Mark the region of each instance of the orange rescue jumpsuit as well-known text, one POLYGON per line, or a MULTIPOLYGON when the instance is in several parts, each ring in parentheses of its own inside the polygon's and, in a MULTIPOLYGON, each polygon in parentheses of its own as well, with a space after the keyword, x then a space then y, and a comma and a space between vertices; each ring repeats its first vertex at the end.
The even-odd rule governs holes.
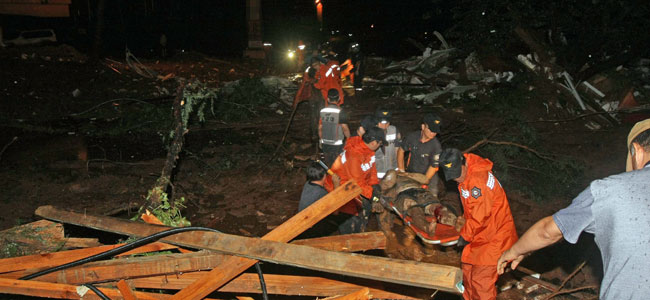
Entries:
MULTIPOLYGON (((368 148, 363 141, 361 137, 355 136, 348 139, 344 147, 344 152, 340 154, 330 169, 340 177, 341 184, 353 179, 362 189, 361 195, 368 199, 372 198, 373 189, 372 186, 380 183, 378 181, 375 160, 375 152, 368 148)), ((341 212, 352 215, 358 215, 359 210, 362 206, 360 199, 353 199, 338 210, 341 212)), ((330 193, 334 188, 332 178, 327 176, 324 186, 330 193)))
POLYGON ((303 75, 303 79, 301 84, 295 97, 294 98, 293 105, 294 109, 299 103, 309 99, 312 94, 312 85, 317 81, 319 73, 317 71, 313 77, 309 76, 309 72, 312 66, 308 66, 303 75))
POLYGON ((339 93, 339 99, 338 106, 342 105, 344 102, 344 94, 342 88, 342 83, 340 73, 340 67, 338 61, 334 60, 329 60, 325 65, 321 66, 320 70, 316 76, 318 80, 314 85, 316 88, 320 89, 322 94, 325 101, 325 105, 327 105, 327 94, 330 89, 337 89, 339 93))
POLYGON ((463 295, 464 299, 496 299, 496 289, 495 284, 498 276, 496 269, 497 260, 504 251, 508 249, 516 242, 518 238, 507 198, 502 186, 491 171, 493 164, 490 160, 473 154, 464 154, 466 159, 467 175, 464 181, 458 185, 460 195, 466 221, 460 232, 461 236, 470 243, 464 248, 461 259, 465 291, 463 295))

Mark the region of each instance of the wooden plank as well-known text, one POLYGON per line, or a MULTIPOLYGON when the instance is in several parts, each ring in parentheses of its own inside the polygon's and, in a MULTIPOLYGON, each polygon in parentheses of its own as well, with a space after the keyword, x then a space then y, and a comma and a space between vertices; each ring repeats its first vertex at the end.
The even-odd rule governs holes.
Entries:
MULTIPOLYGON (((89 263, 76 267, 40 276, 35 280, 47 282, 55 282, 69 284, 81 284, 132 278, 146 276, 152 276, 211 269, 220 264, 224 261, 224 255, 205 251, 186 254, 166 254, 133 258, 101 261, 89 263)), ((26 275, 33 274, 41 270, 42 269, 30 269, 1 275, 1 277, 15 279, 20 278, 26 275)))
MULTIPOLYGON (((4 294, 22 295, 47 298, 66 299, 101 299, 91 291, 87 291, 82 297, 77 291, 78 286, 55 283, 50 283, 35 281, 16 280, 0 278, 0 291, 4 294)), ((141 300, 149 300, 168 299, 170 295, 140 292, 135 292, 135 296, 141 300)), ((121 294, 117 289, 105 288, 98 288, 111 299, 124 299, 121 294)))
MULTIPOLYGON (((353 254, 338 253, 297 245, 289 245, 278 242, 210 232, 193 232, 169 237, 165 241, 190 247, 208 249, 230 254, 243 256, 251 259, 232 257, 209 273, 217 277, 217 282, 222 285, 221 281, 228 281, 254 264, 253 258, 283 264, 345 275, 414 286, 456 292, 455 285, 461 278, 460 268, 416 262, 353 254)), ((109 228, 114 231, 112 224, 127 234, 140 235, 147 235, 162 229, 158 226, 123 221, 117 224, 113 218, 92 216, 87 214, 79 214, 58 210, 52 207, 40 207, 36 213, 42 217, 73 222, 82 226, 89 226, 100 229, 109 228)), ((211 284, 210 287, 198 286, 190 295, 189 300, 201 294, 206 295, 216 289, 211 284)), ((322 205, 329 205, 321 200, 311 206, 321 211, 327 208, 322 205)), ((301 223, 305 215, 300 213, 288 221, 298 218, 301 223)), ((302 212, 318 213, 307 209, 302 212)), ((338 201, 342 205, 346 200, 338 201)), ((282 228, 286 223, 277 228, 282 228)), ((194 286, 196 282, 188 287, 194 286)))
POLYGON ((342 296, 336 296, 323 299, 324 300, 369 300, 371 296, 368 288, 364 288, 355 292, 342 296))
MULTIPOLYGON (((351 293, 365 287, 363 286, 326 278, 319 277, 286 275, 264 274, 264 279, 266 283, 268 293, 274 295, 305 296, 324 297, 351 293)), ((135 288, 163 289, 170 289, 179 290, 197 280, 207 272, 192 272, 175 275, 168 275, 139 278, 128 280, 135 288)), ((218 292, 241 293, 252 293, 259 294, 262 292, 260 287, 258 275, 253 273, 243 273, 219 289, 218 292)), ((374 298, 385 299, 404 299, 413 300, 418 298, 382 290, 375 281, 375 285, 369 285, 370 292, 374 298)))
MULTIPOLYGON (((266 235, 264 238, 287 242, 315 224, 361 193, 360 187, 353 182, 347 182, 321 199, 285 222, 266 235)), ((99 217, 63 211, 50 206, 43 206, 36 209, 36 214, 45 218, 102 230, 109 228, 113 232, 130 235, 145 236, 168 229, 165 227, 132 222, 124 222, 115 218, 105 217, 99 217)), ((213 270, 215 276, 203 279, 207 282, 198 282, 190 287, 192 296, 184 298, 182 293, 178 299, 200 299, 219 287, 254 264, 255 260, 236 258, 229 258, 234 261, 233 267, 229 264, 225 265, 226 271, 218 269, 213 270)), ((194 232, 190 235, 184 234, 170 237, 164 240, 182 246, 202 248, 208 245, 203 242, 219 235, 211 232, 194 232), (191 239, 194 243, 184 243, 191 239)))
POLYGON ((121 280, 117 283, 117 287, 120 292, 125 300, 137 300, 137 298, 131 289, 128 285, 125 280, 121 280))
POLYGON ((377 249, 386 249, 386 238, 383 232, 376 231, 374 232, 369 232, 345 235, 331 236, 301 240, 296 240, 292 242, 292 244, 301 245, 307 245, 313 247, 334 251, 351 252, 356 252, 377 249))
POLYGON ((202 241, 206 248, 234 255, 243 256, 237 260, 230 258, 212 271, 219 269, 224 272, 228 271, 225 267, 229 262, 237 268, 251 267, 243 257, 315 270, 350 276, 395 283, 425 288, 438 289, 451 292, 456 292, 455 285, 461 278, 460 268, 433 264, 385 258, 352 253, 352 254, 328 251, 306 246, 288 244, 272 241, 223 234, 219 236, 203 237, 202 241))
MULTIPOLYGON (((0 260, 0 273, 10 272, 34 268, 46 268, 60 265, 74 261, 116 248, 125 244, 117 244, 84 249, 80 249, 57 252, 9 258, 0 260)), ((120 256, 173 249, 178 247, 164 243, 156 242, 129 251, 122 254, 120 256)))
MULTIPOLYGON (((261 238, 264 240, 284 242, 288 242, 321 220, 341 207, 349 201, 360 194, 362 190, 355 182, 351 181, 342 185, 282 224, 261 238)), ((182 290, 171 298, 175 300, 198 300, 206 296, 226 283, 256 263, 256 260, 239 257, 229 257, 227 261, 187 287, 182 290)), ((306 247, 304 246, 294 246, 297 247, 306 247)))
MULTIPOLYGON (((161 275, 212 269, 223 262, 225 255, 218 253, 202 251, 188 255, 178 254, 163 254, 152 256, 93 262, 72 268, 55 272, 38 277, 39 281, 64 283, 69 284, 78 284, 110 281, 140 277, 161 275)), ((374 247, 381 244, 382 233, 378 232, 362 233, 331 237, 310 239, 296 241, 303 245, 331 250, 352 251, 375 249, 374 247), (351 246, 347 246, 338 237, 348 237, 351 241, 351 246), (361 239, 370 239, 371 243, 362 244, 361 239), (372 248, 363 248, 364 245, 372 248), (330 240, 333 244, 327 244, 330 240)), ((37 272, 52 266, 43 267, 36 264, 36 268, 23 270, 0 276, 5 278, 16 279, 37 272)))

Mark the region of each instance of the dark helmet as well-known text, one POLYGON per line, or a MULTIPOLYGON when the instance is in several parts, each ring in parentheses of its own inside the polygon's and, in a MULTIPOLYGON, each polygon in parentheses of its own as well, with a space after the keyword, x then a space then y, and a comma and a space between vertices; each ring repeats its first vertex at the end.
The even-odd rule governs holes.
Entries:
POLYGON ((349 51, 352 52, 358 52, 360 51, 360 47, 359 43, 355 42, 351 42, 353 43, 350 43, 349 47, 349 51))
POLYGON ((337 103, 339 100, 339 91, 336 89, 329 89, 328 92, 327 96, 328 98, 328 102, 332 102, 337 103))

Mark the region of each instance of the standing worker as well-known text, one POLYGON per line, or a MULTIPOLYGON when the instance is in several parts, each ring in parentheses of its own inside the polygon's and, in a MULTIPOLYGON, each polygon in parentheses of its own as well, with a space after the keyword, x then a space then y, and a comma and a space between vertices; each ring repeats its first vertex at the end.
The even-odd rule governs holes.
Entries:
POLYGON ((458 149, 450 148, 441 152, 440 159, 440 165, 447 180, 455 180, 458 184, 458 188, 464 212, 465 223, 460 230, 460 236, 457 246, 463 248, 461 257, 464 291, 462 298, 475 300, 496 299, 497 261, 502 252, 507 249, 517 241, 517 235, 512 215, 506 195, 501 185, 491 171, 493 163, 489 160, 473 154, 462 154, 458 149))
POLYGON ((342 89, 342 85, 340 73, 340 67, 338 61, 333 59, 330 59, 320 69, 317 76, 318 79, 314 86, 320 90, 324 99, 327 99, 327 95, 330 89, 334 89, 338 90, 339 94, 339 105, 343 105, 344 101, 344 94, 342 89))
POLYGON ((355 42, 350 44, 349 51, 350 60, 353 67, 350 74, 351 80, 353 84, 356 91, 362 91, 363 86, 363 82, 365 70, 365 63, 363 54, 360 47, 359 43, 355 42))
POLYGON ((386 137, 386 144, 381 148, 376 151, 377 169, 378 174, 377 175, 379 179, 382 179, 388 170, 397 170, 398 166, 397 161, 397 153, 399 146, 399 142, 401 139, 401 135, 395 126, 391 124, 392 113, 388 110, 383 108, 378 108, 375 113, 376 126, 384 130, 386 137))
POLYGON ((563 238, 574 245, 583 231, 594 234, 596 243, 601 253, 604 268, 599 295, 600 299, 647 299, 650 295, 650 288, 646 274, 650 266, 649 253, 650 235, 647 230, 650 226, 650 214, 648 209, 650 205, 650 118, 636 124, 628 136, 627 144, 628 150, 626 172, 594 181, 572 201, 571 205, 539 221, 524 233, 520 240, 502 254, 497 263, 498 274, 503 273, 508 263, 512 262, 511 268, 515 270, 526 254, 553 244, 563 238))
MULTIPOLYGON (((340 185, 353 179, 362 189, 361 197, 352 200, 339 209, 339 213, 350 215, 346 221, 339 226, 339 232, 342 234, 357 233, 365 230, 372 207, 372 202, 378 202, 381 195, 381 189, 379 185, 375 163, 375 152, 385 141, 384 131, 377 127, 373 127, 365 131, 363 137, 359 136, 351 137, 345 145, 344 150, 332 165, 331 169, 340 179, 340 185)), ((332 191, 335 187, 332 177, 328 176, 325 183, 325 187, 328 191, 332 191)))
POLYGON ((402 141, 400 147, 397 151, 397 162, 399 171, 405 172, 425 174, 427 184, 422 187, 427 189, 436 197, 438 196, 440 179, 437 173, 438 169, 438 161, 442 148, 440 143, 436 137, 440 133, 441 119, 436 115, 429 113, 424 116, 421 125, 421 130, 409 133, 402 141), (405 164, 405 152, 410 152, 407 162, 405 164))
POLYGON ((323 101, 321 97, 321 93, 319 91, 314 85, 318 80, 324 59, 318 55, 311 58, 310 67, 307 67, 303 75, 303 79, 295 98, 294 96, 293 109, 295 110, 298 104, 307 100, 309 104, 310 120, 310 138, 313 143, 317 144, 318 136, 318 129, 320 110, 323 106, 323 101))
POLYGON ((339 97, 339 92, 335 89, 330 89, 328 93, 328 105, 320 110, 319 134, 321 147, 324 155, 324 162, 329 167, 343 150, 344 140, 350 137, 350 130, 348 124, 348 117, 346 112, 338 105, 339 97))

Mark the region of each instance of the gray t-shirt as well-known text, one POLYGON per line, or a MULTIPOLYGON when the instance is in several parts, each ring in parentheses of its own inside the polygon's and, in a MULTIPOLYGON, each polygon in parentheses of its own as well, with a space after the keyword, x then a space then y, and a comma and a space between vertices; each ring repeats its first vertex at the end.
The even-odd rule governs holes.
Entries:
POLYGON ((405 151, 410 152, 410 159, 405 171, 416 173, 425 174, 429 167, 438 167, 439 154, 443 151, 440 143, 436 137, 425 143, 420 142, 421 131, 415 131, 408 134, 402 141, 400 146, 405 151))
POLYGON ((308 181, 304 184, 299 204, 298 211, 301 211, 318 200, 323 197, 328 193, 323 186, 308 181))
POLYGON ((600 299, 650 299, 650 283, 645 275, 650 269, 650 165, 643 169, 619 174, 595 181, 577 197, 573 201, 571 205, 554 214, 553 218, 566 240, 571 243, 576 243, 582 231, 595 234, 595 241, 601 252, 604 270, 604 275, 601 284, 600 299))

